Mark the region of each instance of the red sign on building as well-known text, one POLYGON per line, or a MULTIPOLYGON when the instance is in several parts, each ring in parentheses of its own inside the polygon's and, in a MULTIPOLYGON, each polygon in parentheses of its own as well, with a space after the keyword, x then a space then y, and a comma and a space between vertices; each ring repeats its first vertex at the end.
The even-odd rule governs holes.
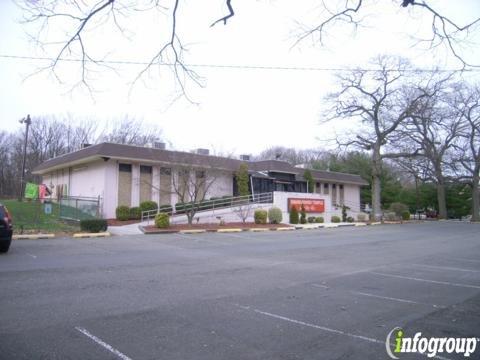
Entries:
POLYGON ((325 206, 324 199, 317 199, 295 198, 288 198, 288 211, 290 211, 292 206, 295 206, 298 211, 302 210, 301 209, 302 203, 304 207, 305 208, 305 212, 310 213, 321 213, 325 211, 325 206))

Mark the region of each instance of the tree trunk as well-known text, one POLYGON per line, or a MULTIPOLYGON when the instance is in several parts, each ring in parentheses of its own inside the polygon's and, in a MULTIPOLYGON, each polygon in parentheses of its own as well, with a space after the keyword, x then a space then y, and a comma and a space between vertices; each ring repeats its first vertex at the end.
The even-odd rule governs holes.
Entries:
POLYGON ((446 197, 445 190, 445 186, 443 178, 437 183, 437 191, 438 207, 439 211, 438 216, 439 219, 446 219, 447 217, 446 197))
POLYGON ((374 152, 372 155, 372 207, 371 220, 376 221, 380 221, 382 216, 381 201, 381 161, 379 148, 378 150, 374 150, 374 152))
POLYGON ((473 177, 472 192, 472 216, 471 221, 480 221, 480 197, 479 184, 480 178, 479 171, 477 168, 473 177))
POLYGON ((186 213, 187 217, 187 220, 189 225, 192 225, 194 216, 195 214, 195 212, 188 212, 186 213))

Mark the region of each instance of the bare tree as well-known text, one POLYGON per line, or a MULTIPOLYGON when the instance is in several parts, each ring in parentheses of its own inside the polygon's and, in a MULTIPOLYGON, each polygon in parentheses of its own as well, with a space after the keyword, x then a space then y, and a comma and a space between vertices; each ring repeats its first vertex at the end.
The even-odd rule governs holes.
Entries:
POLYGON ((127 115, 123 119, 111 121, 106 127, 103 132, 99 137, 99 141, 101 141, 131 145, 143 145, 154 142, 162 137, 162 131, 156 126, 147 126, 140 120, 127 115))
MULTIPOLYGON (((461 63, 464 68, 469 67, 479 67, 480 63, 473 63, 468 60, 462 52, 462 45, 478 31, 480 27, 480 18, 477 13, 469 22, 461 24, 456 22, 448 14, 444 14, 437 10, 434 6, 430 5, 431 1, 399 0, 391 0, 392 6, 401 6, 406 9, 417 10, 430 16, 431 22, 431 36, 427 39, 417 39, 416 44, 424 43, 428 43, 430 51, 443 45, 447 47, 451 54, 461 63)), ((335 1, 322 1, 320 6, 321 12, 320 16, 321 20, 313 26, 305 26, 299 35, 296 44, 308 38, 317 39, 323 46, 325 38, 331 30, 334 34, 338 29, 338 27, 349 27, 356 31, 366 22, 366 18, 370 15, 379 16, 383 15, 377 11, 378 5, 370 6, 372 2, 365 0, 339 0, 335 1)))
POLYGON ((381 215, 381 187, 382 161, 387 158, 397 158, 416 155, 419 149, 405 149, 402 144, 397 130, 401 124, 412 116, 426 94, 418 92, 409 91, 415 82, 421 81, 419 75, 411 71, 410 64, 404 59, 383 56, 375 59, 374 63, 380 69, 371 71, 361 69, 338 75, 340 91, 329 95, 326 100, 334 104, 331 115, 326 121, 341 119, 356 119, 360 121, 360 128, 353 133, 349 133, 346 138, 337 139, 340 146, 347 147, 351 146, 371 152, 372 170, 372 217, 378 219, 381 215))
POLYGON ((437 190, 439 217, 443 219, 447 218, 446 190, 446 184, 447 178, 445 173, 450 163, 451 152, 455 145, 457 139, 462 131, 463 125, 462 113, 457 110, 454 105, 456 101, 452 94, 452 89, 448 81, 440 81, 433 87, 420 87, 415 90, 425 95, 414 113, 412 113, 405 127, 406 131, 401 132, 405 135, 405 139, 411 139, 419 146, 421 154, 430 162, 430 178, 435 182, 437 190))
MULTIPOLYGON (((91 84, 98 73, 109 69, 115 71, 122 61, 110 58, 109 48, 96 46, 92 40, 100 34, 106 34, 110 37, 119 37, 123 47, 134 37, 134 30, 130 29, 126 20, 141 23, 147 14, 155 19, 155 28, 150 30, 157 35, 158 40, 152 45, 146 58, 137 62, 142 68, 133 80, 133 84, 140 80, 148 77, 150 68, 158 65, 158 70, 169 69, 175 81, 179 86, 179 94, 192 101, 187 93, 187 81, 202 86, 202 79, 185 60, 186 48, 182 39, 185 34, 181 34, 181 24, 188 24, 189 19, 180 15, 188 3, 180 0, 146 0, 136 1, 114 0, 100 0, 95 2, 63 0, 40 1, 16 0, 23 11, 25 24, 35 24, 32 38, 39 48, 54 55, 49 64, 38 71, 50 70, 60 82, 72 75, 71 71, 66 75, 59 71, 60 64, 65 61, 78 65, 75 86, 85 87, 90 92, 94 91, 91 84)), ((440 13, 426 1, 402 0, 391 0, 393 6, 401 5, 406 9, 416 9, 431 16, 431 37, 427 41, 432 49, 445 44, 450 51, 465 67, 480 65, 471 64, 461 52, 462 45, 468 42, 476 32, 480 24, 480 17, 474 17, 469 23, 459 24, 446 14, 440 13)), ((379 3, 369 7, 366 0, 338 0, 326 2, 322 0, 320 8, 323 10, 318 23, 307 27, 299 36, 297 43, 311 36, 318 37, 321 43, 329 30, 336 32, 336 26, 351 26, 355 29, 362 25, 369 10, 373 9, 376 16, 382 16, 379 3)), ((223 0, 225 14, 212 22, 212 19, 204 19, 212 27, 218 24, 227 24, 235 14, 234 7, 231 0, 223 0)), ((409 12, 405 11, 408 16, 412 16, 409 12)))
POLYGON ((176 173, 172 174, 172 192, 178 197, 178 202, 183 203, 183 210, 187 218, 188 224, 191 225, 196 214, 201 208, 202 203, 205 199, 205 197, 211 187, 216 181, 219 175, 218 171, 212 168, 192 165, 183 165, 176 168, 176 173))
POLYGON ((455 163, 460 165, 461 172, 465 174, 458 177, 460 181, 466 180, 472 189, 472 221, 480 221, 480 120, 480 88, 477 86, 466 86, 462 85, 455 88, 455 100, 454 104, 460 113, 465 125, 455 146, 455 153, 454 157, 455 163))

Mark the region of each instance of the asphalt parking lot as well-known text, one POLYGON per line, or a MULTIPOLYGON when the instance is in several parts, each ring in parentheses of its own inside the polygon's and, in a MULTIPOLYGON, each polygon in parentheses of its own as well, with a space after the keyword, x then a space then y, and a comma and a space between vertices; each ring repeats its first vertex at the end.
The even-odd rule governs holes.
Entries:
MULTIPOLYGON (((312 230, 308 231, 217 234, 126 236, 101 239, 63 239, 15 241, 9 253, 0 256, 0 359, 272 359, 387 359, 385 340, 389 331, 398 326, 411 336, 419 330, 426 336, 449 337, 480 337, 480 224, 439 222, 431 223, 312 230)), ((416 354, 400 354, 401 359, 427 358, 416 354)), ((458 354, 444 354, 441 358, 454 359, 465 358, 458 354)), ((479 348, 469 359, 480 359, 479 348)))

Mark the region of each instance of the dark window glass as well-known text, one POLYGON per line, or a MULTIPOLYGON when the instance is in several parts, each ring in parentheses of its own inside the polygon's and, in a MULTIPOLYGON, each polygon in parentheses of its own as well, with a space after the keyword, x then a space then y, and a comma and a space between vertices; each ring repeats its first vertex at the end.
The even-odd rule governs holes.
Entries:
POLYGON ((160 174, 163 175, 169 175, 167 176, 171 175, 171 168, 160 168, 160 174))
POLYGON ((141 165, 140 168, 140 173, 151 174, 152 172, 152 168, 151 166, 147 166, 141 165))
POLYGON ((133 165, 129 164, 120 163, 119 166, 119 171, 124 172, 132 172, 132 166, 133 165))

